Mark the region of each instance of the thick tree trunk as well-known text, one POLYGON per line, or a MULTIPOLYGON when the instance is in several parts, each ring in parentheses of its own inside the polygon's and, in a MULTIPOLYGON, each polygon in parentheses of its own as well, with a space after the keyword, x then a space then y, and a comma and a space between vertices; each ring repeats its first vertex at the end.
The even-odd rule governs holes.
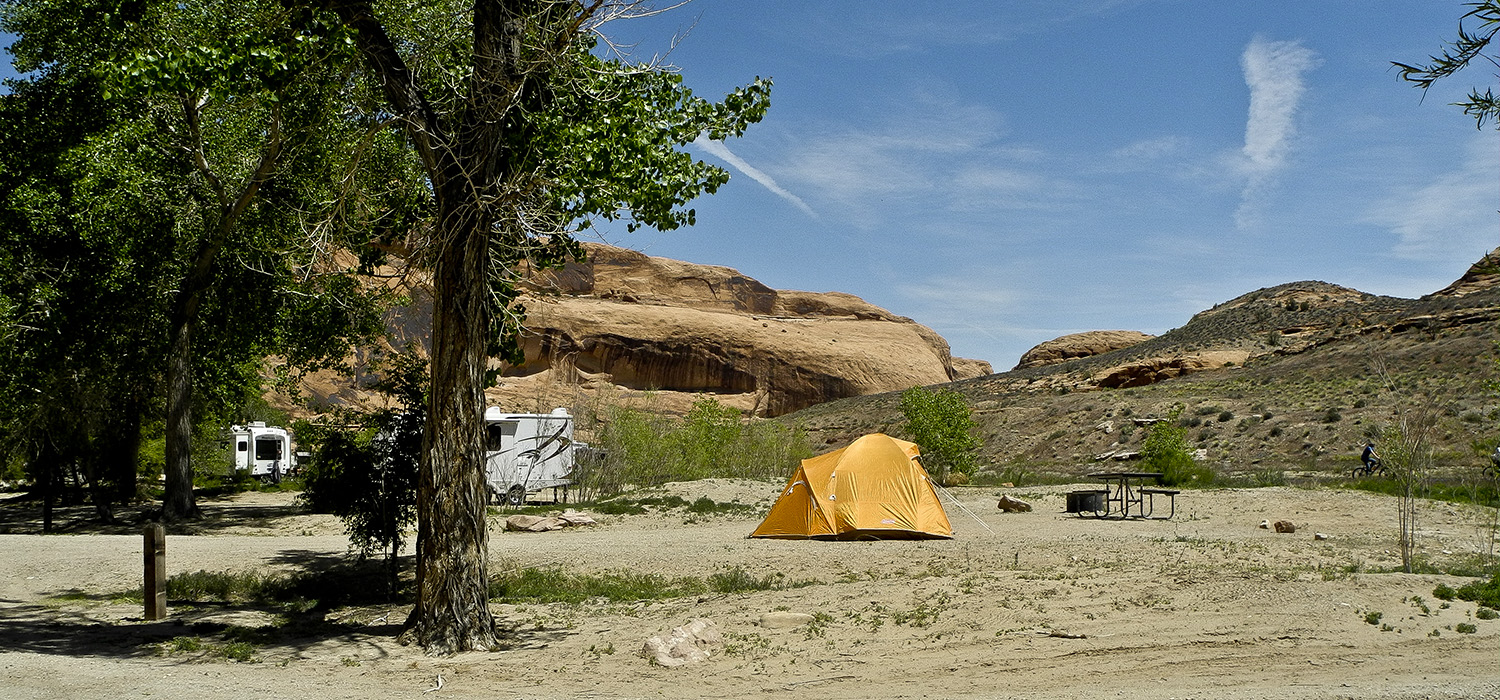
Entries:
POLYGON ((173 329, 173 341, 168 359, 167 382, 167 414, 165 443, 165 487, 162 518, 169 521, 195 518, 200 515, 195 499, 191 458, 191 444, 192 432, 191 409, 193 386, 191 355, 192 341, 192 322, 182 318, 179 313, 173 329))
POLYGON ((137 498, 138 465, 141 442, 142 401, 140 391, 132 391, 122 404, 118 434, 113 453, 107 456, 108 465, 105 470, 114 487, 113 498, 114 503, 127 504, 132 502, 137 498))
POLYGON ((439 254, 434 277, 432 385, 423 454, 419 470, 416 599, 404 639, 420 644, 431 655, 492 648, 495 644, 494 622, 488 606, 486 490, 483 468, 484 373, 487 366, 488 302, 488 226, 465 201, 448 208, 442 218, 447 241, 439 254))

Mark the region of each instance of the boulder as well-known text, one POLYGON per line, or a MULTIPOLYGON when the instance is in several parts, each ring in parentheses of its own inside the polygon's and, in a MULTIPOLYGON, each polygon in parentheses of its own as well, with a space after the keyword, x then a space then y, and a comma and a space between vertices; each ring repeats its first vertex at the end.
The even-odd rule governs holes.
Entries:
POLYGON ((1014 499, 1006 495, 1002 495, 998 502, 998 509, 1004 512, 1009 512, 1013 513, 1022 512, 1031 512, 1033 508, 1029 503, 1018 499, 1014 499))
POLYGON ((643 653, 647 658, 664 667, 678 667, 701 662, 710 658, 724 643, 723 635, 712 621, 704 619, 697 619, 674 629, 669 633, 651 637, 644 642, 643 653))
POLYGON ((568 511, 558 516, 547 517, 519 514, 510 516, 506 519, 505 530, 520 532, 547 532, 571 527, 596 525, 596 523, 590 516, 574 511, 568 511))
POLYGON ((559 521, 566 527, 589 526, 597 525, 596 521, 586 514, 576 511, 569 510, 558 516, 559 521))
POLYGON ((1274 530, 1279 534, 1290 534, 1296 532, 1296 526, 1292 522, 1284 520, 1279 520, 1273 523, 1274 530))
POLYGON ((520 532, 544 532, 563 528, 561 520, 557 518, 517 514, 510 516, 506 519, 505 530, 520 532))

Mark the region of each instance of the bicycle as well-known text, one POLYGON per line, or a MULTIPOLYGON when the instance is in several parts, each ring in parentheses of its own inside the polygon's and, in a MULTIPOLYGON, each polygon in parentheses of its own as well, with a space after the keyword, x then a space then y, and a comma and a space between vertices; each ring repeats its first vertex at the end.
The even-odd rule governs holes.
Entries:
POLYGON ((1351 471, 1351 478, 1370 477, 1378 475, 1385 476, 1386 470, 1379 457, 1372 457, 1369 461, 1355 467, 1351 471))

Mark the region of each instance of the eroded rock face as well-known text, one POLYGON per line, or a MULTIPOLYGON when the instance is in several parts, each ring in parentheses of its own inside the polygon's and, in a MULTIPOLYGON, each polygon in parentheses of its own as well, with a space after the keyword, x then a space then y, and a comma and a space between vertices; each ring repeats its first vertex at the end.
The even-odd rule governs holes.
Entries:
MULTIPOLYGON (((990 374, 988 362, 952 358, 946 341, 931 329, 847 294, 775 290, 730 268, 651 257, 635 251, 587 243, 588 261, 529 276, 521 301, 527 312, 522 342, 525 361, 515 366, 498 365, 500 383, 486 392, 488 403, 513 411, 542 412, 609 394, 612 400, 638 401, 651 411, 683 413, 704 393, 727 405, 764 416, 774 416, 838 398, 906 389, 990 374)), ((392 348, 428 346, 431 294, 420 280, 406 291, 416 303, 387 313, 392 348)), ((305 378, 300 389, 317 403, 370 406, 380 398, 333 372, 319 372, 305 378)), ((285 396, 271 397, 272 403, 294 415, 306 414, 285 396)), ((371 352, 361 349, 352 363, 363 372, 371 352)))
POLYGON ((604 382, 629 389, 729 395, 729 403, 774 416, 833 399, 945 382, 989 373, 989 363, 962 360, 956 370, 946 341, 930 329, 847 294, 776 291, 729 268, 684 263, 602 245, 586 244, 590 260, 536 276, 527 304, 527 330, 523 337, 524 363, 504 368, 505 375, 516 380, 546 372, 553 380, 604 382))
POLYGON ((1250 355, 1247 351, 1231 351, 1208 352, 1192 355, 1148 358, 1108 368, 1094 375, 1093 384, 1105 388, 1126 388, 1142 386, 1196 372, 1244 364, 1250 355))
POLYGON ((1067 335, 1037 345, 1023 355, 1014 369, 1018 369, 1056 364, 1070 360, 1097 355, 1129 347, 1150 339, 1155 336, 1135 331, 1112 330, 1108 331, 1092 331, 1067 335))

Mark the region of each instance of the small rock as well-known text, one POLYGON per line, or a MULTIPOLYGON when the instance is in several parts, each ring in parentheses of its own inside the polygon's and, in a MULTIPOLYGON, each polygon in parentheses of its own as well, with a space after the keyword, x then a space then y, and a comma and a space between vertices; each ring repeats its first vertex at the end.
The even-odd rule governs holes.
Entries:
POLYGON ((1296 527, 1292 522, 1283 520, 1278 520, 1272 526, 1277 533, 1282 534, 1295 533, 1296 527))
POLYGON ((1314 533, 1314 539, 1319 541, 1326 540, 1330 537, 1326 534, 1322 533, 1314 533))
POLYGON ((802 626, 810 623, 814 620, 814 616, 809 614, 781 611, 774 611, 762 614, 759 621, 761 627, 769 629, 788 629, 802 626))
POLYGON ((1270 529, 1270 520, 1263 520, 1258 527, 1261 529, 1270 529))
POLYGON ((1032 512, 1032 506, 1027 502, 1004 495, 1003 494, 1000 498, 997 506, 999 510, 1007 512, 1032 512))
POLYGON ((697 619, 674 629, 668 634, 651 637, 644 642, 643 653, 646 657, 665 667, 678 667, 707 660, 724 642, 723 635, 712 621, 704 619, 697 619))

